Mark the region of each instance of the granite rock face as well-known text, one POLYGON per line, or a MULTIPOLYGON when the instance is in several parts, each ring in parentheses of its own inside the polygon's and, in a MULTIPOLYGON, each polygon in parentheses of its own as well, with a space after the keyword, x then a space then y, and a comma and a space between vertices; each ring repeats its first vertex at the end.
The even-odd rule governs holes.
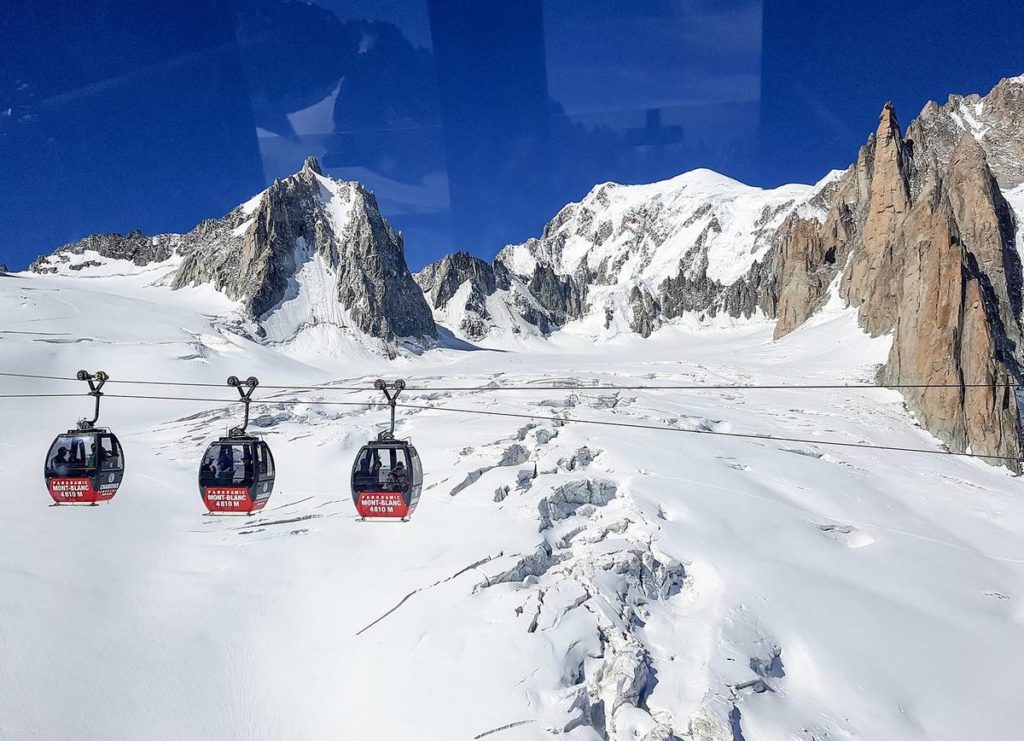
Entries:
POLYGON ((415 275, 415 280, 426 296, 437 320, 455 330, 465 338, 472 341, 481 340, 496 332, 505 332, 514 336, 545 335, 562 325, 555 317, 565 316, 565 304, 559 292, 563 285, 556 277, 549 288, 530 281, 534 289, 528 288, 526 280, 512 274, 500 260, 490 263, 466 253, 455 253, 425 267, 415 275))
POLYGON ((843 295, 851 305, 861 307, 860 322, 871 335, 880 335, 892 330, 896 317, 896 288, 901 271, 901 253, 895 246, 896 232, 910 209, 909 157, 893 107, 888 102, 883 108, 877 131, 864 147, 857 165, 859 182, 867 182, 868 194, 859 242, 843 278, 843 295))
MULTIPOLYGON (((908 405, 926 428, 955 450, 1016 460, 1021 454, 1021 426, 1017 397, 1011 385, 1021 383, 1021 348, 1022 270, 1016 243, 1016 217, 1003 195, 983 144, 970 131, 961 130, 955 146, 947 153, 944 141, 929 142, 929 131, 935 131, 935 112, 927 126, 914 124, 909 129, 919 139, 903 138, 892 107, 885 105, 877 131, 862 149, 856 163, 843 177, 824 223, 792 221, 780 245, 775 267, 779 282, 779 314, 774 335, 780 338, 800 325, 822 304, 826 282, 834 280, 841 264, 840 295, 857 309, 861 326, 872 335, 891 334, 894 341, 880 380, 893 385, 936 384, 943 388, 901 388, 908 405)), ((1020 473, 1019 461, 1005 460, 1007 466, 1020 473)), ((1005 81, 993 93, 1005 94, 1005 81)))
POLYGON ((489 297, 493 296, 498 290, 498 283, 494 266, 479 258, 464 252, 457 252, 427 266, 414 277, 432 309, 442 309, 455 300, 458 293, 466 285, 462 308, 466 315, 461 318, 458 328, 465 337, 472 340, 481 339, 487 335, 492 317, 487 307, 489 297))
POLYGON ((479 258, 464 252, 457 252, 429 265, 416 275, 417 282, 433 308, 440 308, 449 302, 464 283, 470 282, 470 296, 479 303, 480 298, 494 294, 497 288, 494 266, 479 258))
MULTIPOLYGON (((1013 239, 1013 217, 988 166, 983 150, 970 134, 965 133, 952 155, 945 177, 927 180, 909 216, 901 226, 899 241, 904 264, 893 343, 882 381, 894 384, 942 384, 946 388, 904 389, 904 395, 923 425, 955 450, 1019 459, 1021 452, 1020 414, 1015 393, 1008 384, 1020 381, 1020 344, 1021 267, 1013 239)), ((1006 464, 1020 474, 1020 464, 1012 460, 1006 464)))

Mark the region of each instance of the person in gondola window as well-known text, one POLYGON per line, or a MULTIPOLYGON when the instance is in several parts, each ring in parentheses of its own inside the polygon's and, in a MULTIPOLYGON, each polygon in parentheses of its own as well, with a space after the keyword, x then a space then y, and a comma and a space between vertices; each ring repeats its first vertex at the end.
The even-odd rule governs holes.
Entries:
POLYGON ((391 470, 387 477, 386 488, 393 490, 404 490, 408 481, 408 476, 403 461, 398 461, 391 470))
POLYGON ((236 483, 243 483, 248 486, 253 481, 254 475, 254 469, 252 453, 248 447, 243 450, 243 468, 241 481, 236 480, 236 483))
POLYGON ((200 470, 200 476, 204 479, 216 478, 216 471, 212 455, 208 455, 203 459, 200 470))
POLYGON ((229 481, 233 478, 234 472, 234 459, 232 449, 228 446, 223 446, 220 451, 217 468, 218 468, 217 474, 219 479, 223 479, 229 481))
POLYGON ((107 470, 110 466, 110 452, 101 444, 97 449, 94 444, 94 449, 96 452, 96 457, 95 459, 99 470, 107 470))
POLYGON ((363 455, 360 461, 358 470, 356 474, 356 481, 358 486, 366 486, 375 483, 375 478, 371 471, 371 457, 368 453, 363 455))
POLYGON ((68 476, 70 469, 70 462, 68 458, 69 450, 65 447, 60 447, 51 462, 51 467, 57 476, 68 476))

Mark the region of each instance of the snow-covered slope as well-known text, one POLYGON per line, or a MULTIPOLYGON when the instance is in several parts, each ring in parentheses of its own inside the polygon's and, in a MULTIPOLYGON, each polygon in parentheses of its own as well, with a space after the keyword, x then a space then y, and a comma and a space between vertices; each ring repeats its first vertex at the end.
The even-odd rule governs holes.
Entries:
MULTIPOLYGON (((1012 738, 1017 728, 1017 672, 1024 658, 1024 506, 1018 478, 970 459, 695 434, 715 431, 940 449, 909 417, 899 396, 887 390, 780 391, 529 390, 563 383, 629 385, 870 381, 889 341, 865 337, 851 311, 829 308, 777 343, 766 324, 695 331, 671 326, 647 339, 625 334, 602 344, 559 335, 544 353, 433 350, 413 358, 353 357, 344 371, 320 371, 237 334, 221 319, 235 304, 207 286, 170 291, 155 285, 176 270, 172 261, 105 276, 84 268, 78 280, 29 274, 0 277, 0 371, 68 375, 82 367, 111 373, 101 420, 121 436, 129 465, 121 491, 108 506, 50 508, 39 465, 51 438, 89 408, 88 398, 4 398, 0 447, 6 526, 0 539, 0 736, 15 738, 273 739, 278 738, 696 739, 925 739, 1012 738), (384 416, 380 409, 319 402, 373 402, 373 392, 292 392, 265 387, 336 380, 366 386, 377 376, 407 378, 411 387, 468 386, 474 391, 406 391, 415 404, 538 415, 531 420, 399 409, 399 434, 413 438, 425 462, 425 494, 410 524, 358 523, 346 489, 351 459, 384 416), (126 386, 118 378, 219 384, 230 373, 260 377, 253 427, 274 447, 279 480, 266 511, 251 519, 204 517, 194 478, 202 448, 237 418, 234 389, 126 386), (679 432, 571 424, 567 418, 662 426, 679 432), (194 397, 186 401, 122 399, 116 394, 194 397), (510 393, 488 390, 492 384, 526 386, 510 393)), ((72 392, 81 384, 3 378, 3 393, 72 392)))

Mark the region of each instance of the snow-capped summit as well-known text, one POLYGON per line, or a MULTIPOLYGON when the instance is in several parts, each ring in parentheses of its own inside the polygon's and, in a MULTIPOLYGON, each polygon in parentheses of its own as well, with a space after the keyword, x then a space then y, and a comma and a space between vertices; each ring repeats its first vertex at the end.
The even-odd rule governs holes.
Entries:
POLYGON ((453 283, 448 257, 422 271, 416 278, 430 296, 437 320, 472 340, 510 329, 515 335, 527 328, 543 335, 570 324, 576 330, 605 337, 628 331, 647 335, 664 322, 690 313, 707 318, 722 310, 733 316, 752 317, 758 310, 757 290, 736 290, 745 274, 764 258, 784 221, 792 214, 819 219, 824 215, 822 194, 842 173, 831 173, 815 186, 789 185, 767 190, 747 185, 703 168, 661 182, 642 185, 601 184, 592 189, 582 201, 568 204, 546 225, 541 236, 503 249, 488 270, 500 279, 465 290, 435 291, 433 277, 441 271, 453 283), (511 312, 506 320, 494 318, 511 312))
POLYGON ((317 159, 309 157, 300 172, 278 181, 222 218, 203 221, 189 233, 147 237, 139 233, 97 235, 63 247, 32 265, 36 272, 80 271, 113 260, 130 260, 139 265, 168 261, 175 268, 169 285, 175 289, 208 283, 238 303, 243 317, 253 323, 253 335, 274 343, 330 344, 335 335, 356 333, 381 341, 431 342, 437 335, 430 311, 406 265, 402 240, 381 215, 374 196, 357 182, 341 181, 323 175, 317 159))

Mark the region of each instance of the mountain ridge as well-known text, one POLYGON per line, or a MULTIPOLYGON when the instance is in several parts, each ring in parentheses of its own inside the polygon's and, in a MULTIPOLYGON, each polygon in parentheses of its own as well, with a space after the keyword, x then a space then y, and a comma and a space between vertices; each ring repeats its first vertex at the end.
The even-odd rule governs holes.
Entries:
POLYGON ((1020 412, 1005 379, 1021 382, 1021 265, 1016 241, 1018 217, 1004 195, 1024 180, 1024 77, 1002 79, 987 96, 951 96, 945 104, 928 103, 904 133, 891 103, 884 104, 877 127, 846 171, 833 171, 815 185, 760 189, 701 168, 658 183, 640 185, 598 184, 581 200, 563 206, 536 238, 504 247, 492 262, 457 252, 410 275, 401 240, 362 185, 324 177, 316 158, 222 218, 204 221, 186 235, 99 235, 67 245, 32 265, 39 273, 57 270, 68 254, 94 253, 141 264, 180 257, 171 288, 208 283, 239 303, 257 338, 285 344, 312 327, 342 327, 388 344, 424 349, 436 343, 438 323, 464 341, 488 343, 516 337, 545 337, 566 328, 600 340, 625 332, 646 336, 685 316, 701 324, 758 319, 775 322, 774 338, 781 340, 834 300, 856 309, 861 327, 871 336, 892 335, 892 352, 879 377, 891 385, 945 384, 948 392, 904 393, 909 408, 952 449, 1015 459, 1021 455, 1020 412), (950 305, 937 308, 924 299, 938 289, 951 294, 950 305))

